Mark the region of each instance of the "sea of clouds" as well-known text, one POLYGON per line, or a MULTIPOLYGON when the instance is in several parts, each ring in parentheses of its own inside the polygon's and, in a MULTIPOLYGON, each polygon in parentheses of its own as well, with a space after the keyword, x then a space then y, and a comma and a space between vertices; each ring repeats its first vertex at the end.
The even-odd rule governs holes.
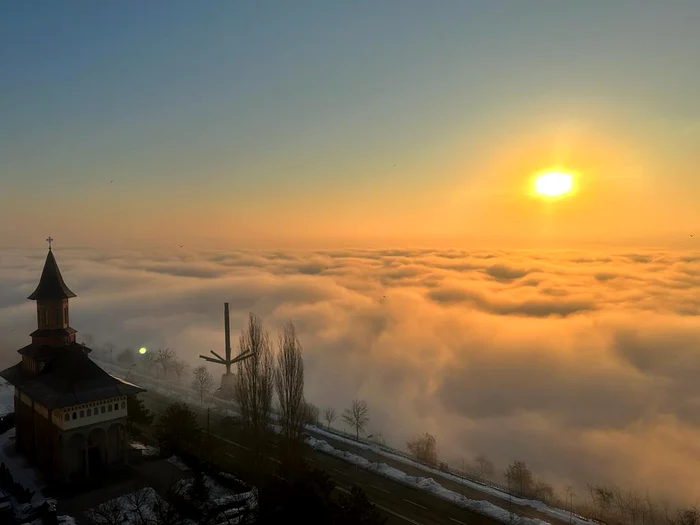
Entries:
MULTIPOLYGON (((524 459, 537 475, 559 485, 574 483, 582 500, 585 482, 614 482, 663 496, 679 494, 693 502, 700 491, 700 274, 700 252, 460 251, 408 250, 248 251, 169 251, 99 252, 87 249, 59 249, 56 255, 67 285, 79 296, 71 301, 71 326, 94 337, 96 346, 109 340, 118 348, 171 346, 191 364, 198 364, 197 354, 223 350, 223 302, 230 302, 234 344, 250 310, 262 316, 274 339, 283 322, 294 321, 304 348, 308 399, 322 408, 333 405, 340 412, 356 396, 368 401, 371 411, 370 432, 381 432, 397 448, 413 435, 429 431, 437 437, 440 455, 456 465, 483 452, 502 470, 513 459, 524 459)), ((26 299, 38 282, 46 252, 4 249, 0 256, 0 366, 17 362, 15 350, 27 344, 36 323, 35 304, 26 299)))

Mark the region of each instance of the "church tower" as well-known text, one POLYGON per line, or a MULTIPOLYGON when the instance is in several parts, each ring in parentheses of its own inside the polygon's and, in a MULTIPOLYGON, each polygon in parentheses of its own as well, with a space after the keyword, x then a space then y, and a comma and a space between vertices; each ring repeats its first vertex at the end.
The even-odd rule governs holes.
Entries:
POLYGON ((51 247, 52 238, 48 237, 49 249, 38 286, 28 299, 36 301, 38 327, 31 335, 32 343, 16 351, 22 356, 20 362, 0 372, 0 376, 14 386, 15 430, 15 449, 56 481, 65 482, 84 480, 112 466, 125 463, 128 459, 127 452, 126 426, 128 414, 127 399, 145 390, 111 375, 89 358, 90 349, 76 342, 76 332, 69 324, 69 299, 77 296, 65 285, 51 247))
POLYGON ((64 281, 51 248, 51 240, 49 236, 49 249, 38 286, 28 298, 37 302, 37 314, 38 328, 31 335, 33 344, 38 346, 59 347, 75 342, 76 331, 69 326, 69 299, 77 296, 67 286, 64 281))

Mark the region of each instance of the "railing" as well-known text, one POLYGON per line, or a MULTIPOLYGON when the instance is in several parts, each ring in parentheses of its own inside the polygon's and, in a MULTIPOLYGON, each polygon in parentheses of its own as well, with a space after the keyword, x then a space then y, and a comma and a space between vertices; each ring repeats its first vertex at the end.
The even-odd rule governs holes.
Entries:
POLYGON ((471 476, 460 470, 452 468, 442 469, 438 467, 418 460, 410 454, 405 451, 393 448, 387 445, 378 443, 369 439, 363 438, 357 438, 354 434, 338 429, 319 426, 317 427, 327 433, 333 434, 365 445, 375 447, 389 453, 405 458, 421 467, 444 473, 448 473, 464 480, 479 484, 479 485, 492 488, 500 491, 507 495, 518 497, 507 486, 501 485, 495 482, 489 482, 475 476, 471 476))

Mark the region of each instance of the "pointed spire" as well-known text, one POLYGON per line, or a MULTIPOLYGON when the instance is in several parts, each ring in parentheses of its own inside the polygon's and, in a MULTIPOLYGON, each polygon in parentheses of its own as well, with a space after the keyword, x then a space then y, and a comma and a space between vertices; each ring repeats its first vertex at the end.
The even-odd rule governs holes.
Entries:
POLYGON ((30 300, 60 300, 75 297, 77 296, 68 288, 64 282, 50 246, 49 250, 38 286, 34 292, 27 298, 30 300))

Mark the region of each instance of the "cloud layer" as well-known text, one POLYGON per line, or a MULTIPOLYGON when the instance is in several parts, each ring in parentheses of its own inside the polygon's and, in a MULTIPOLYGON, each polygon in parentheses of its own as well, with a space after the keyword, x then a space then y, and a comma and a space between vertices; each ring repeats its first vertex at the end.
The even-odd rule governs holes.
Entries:
MULTIPOLYGON (((171 346, 194 365, 199 353, 223 350, 222 302, 230 302, 233 330, 241 328, 249 310, 262 316, 272 333, 291 318, 301 335, 307 369, 307 397, 316 404, 342 410, 355 396, 368 400, 372 412, 371 431, 381 431, 397 446, 416 433, 430 431, 437 436, 442 456, 448 460, 468 459, 483 451, 502 467, 514 459, 523 459, 541 476, 556 483, 614 482, 649 489, 662 495, 677 491, 690 500, 700 491, 700 365, 700 252, 480 252, 423 250, 279 252, 157 252, 99 253, 82 248, 56 252, 66 283, 79 296, 71 302, 72 327, 121 348, 129 346, 171 346)), ((45 253, 5 250, 0 261, 0 328, 3 338, 0 364, 9 365, 18 358, 13 351, 26 344, 35 324, 34 304, 25 299, 37 284, 45 253)))

